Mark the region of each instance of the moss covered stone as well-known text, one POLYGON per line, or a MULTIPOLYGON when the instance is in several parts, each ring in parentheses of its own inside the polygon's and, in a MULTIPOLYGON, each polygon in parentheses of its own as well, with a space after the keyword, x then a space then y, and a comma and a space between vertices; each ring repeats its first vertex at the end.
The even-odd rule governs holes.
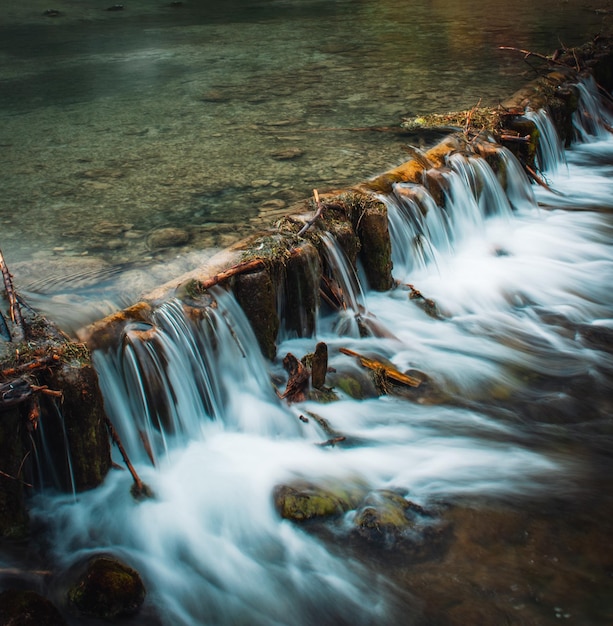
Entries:
POLYGON ((138 612, 144 602, 146 591, 138 572, 116 559, 108 557, 95 557, 86 564, 85 570, 69 589, 67 594, 69 603, 79 614, 104 619, 112 619, 134 615, 138 612))
POLYGON ((359 486, 355 485, 348 486, 336 485, 319 486, 308 482, 297 482, 290 485, 279 485, 274 492, 274 500, 275 506, 282 518, 300 522, 315 519, 322 519, 339 516, 355 507, 364 493, 359 486))

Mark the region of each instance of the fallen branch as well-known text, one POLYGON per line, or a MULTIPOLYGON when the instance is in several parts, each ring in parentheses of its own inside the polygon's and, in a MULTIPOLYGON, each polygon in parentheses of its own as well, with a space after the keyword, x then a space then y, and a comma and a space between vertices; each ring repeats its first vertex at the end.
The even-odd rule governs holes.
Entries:
POLYGON ((384 373, 386 377, 396 382, 413 387, 419 387, 422 381, 402 373, 391 366, 375 359, 371 359, 351 350, 344 348, 339 348, 340 353, 358 358, 362 366, 363 366, 374 371, 380 371, 384 373))
POLYGON ((321 447, 334 446, 338 443, 342 442, 346 440, 346 437, 342 436, 338 436, 340 437, 335 437, 323 442, 319 442, 314 445, 316 445, 321 447))
POLYGON ((111 439, 118 449, 133 479, 134 483, 131 492, 134 498, 138 500, 144 498, 153 498, 153 491, 141 480, 131 462, 116 431, 107 416, 104 420, 110 435, 111 439))
POLYGON ((10 475, 4 471, 0 470, 0 475, 6 478, 17 481, 21 483, 25 486, 31 488, 33 487, 33 485, 24 481, 21 479, 17 477, 10 475))
POLYGON ((571 67, 568 64, 558 60, 557 58, 553 58, 542 54, 514 47, 506 46, 499 46, 498 49, 501 50, 506 50, 518 52, 524 54, 524 58, 535 57, 545 61, 552 64, 569 68, 571 67))
POLYGON ((556 195, 564 196, 564 194, 550 187, 529 165, 525 164, 524 166, 529 176, 538 184, 550 192, 556 195))
POLYGON ((204 281, 197 281, 197 288, 202 291, 204 291, 236 275, 254 270, 261 269, 265 266, 265 262, 261 259, 258 258, 243 262, 233 266, 228 269, 221 272, 204 281))
POLYGON ((283 366, 289 374, 289 377, 285 391, 280 397, 290 402, 300 402, 305 400, 306 396, 305 392, 309 384, 310 372, 292 353, 288 353, 283 360, 283 366))
POLYGON ((323 205, 320 201, 319 196, 317 189, 313 189, 313 194, 317 208, 316 212, 311 220, 308 221, 298 233, 298 237, 303 236, 306 231, 310 228, 321 215, 323 211, 323 205))
POLYGON ((27 363, 19 365, 0 371, 0 377, 8 378, 39 369, 42 369, 60 360, 59 355, 53 354, 35 359, 27 363))
POLYGON ((14 338, 19 342, 24 340, 25 336, 25 326, 21 311, 13 285, 12 278, 0 249, 0 269, 2 273, 5 289, 9 303, 9 307, 11 320, 15 325, 17 331, 14 338))

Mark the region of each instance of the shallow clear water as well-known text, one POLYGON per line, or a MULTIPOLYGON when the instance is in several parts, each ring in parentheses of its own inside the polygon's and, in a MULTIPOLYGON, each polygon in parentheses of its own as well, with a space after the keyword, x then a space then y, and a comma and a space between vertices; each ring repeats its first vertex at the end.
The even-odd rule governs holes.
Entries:
POLYGON ((97 283, 112 266, 173 260, 152 279, 144 272, 119 287, 128 296, 200 262, 208 249, 222 247, 262 225, 259 215, 310 196, 313 188, 326 189, 352 184, 406 160, 403 144, 419 140, 394 133, 350 129, 396 126, 402 115, 469 108, 480 102, 494 105, 535 74, 517 53, 497 50, 501 44, 548 53, 560 45, 582 44, 608 24, 610 17, 576 2, 478 2, 374 0, 349 1, 285 0, 232 0, 224 3, 187 1, 175 8, 168 3, 133 0, 123 11, 109 12, 102 2, 61 0, 54 5, 62 14, 54 19, 43 15, 49 4, 39 0, 3 8, 0 17, 0 243, 10 266, 23 285, 53 293, 69 286, 97 283), (168 225, 186 230, 190 241, 169 249, 157 248, 151 232, 168 225))

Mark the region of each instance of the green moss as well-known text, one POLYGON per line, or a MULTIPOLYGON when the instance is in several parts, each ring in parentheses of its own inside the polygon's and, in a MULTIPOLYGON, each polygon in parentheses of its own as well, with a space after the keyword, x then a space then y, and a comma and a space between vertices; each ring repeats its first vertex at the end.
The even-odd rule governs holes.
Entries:
POLYGON ((339 484, 320 486, 305 482, 299 482, 292 485, 281 485, 276 488, 274 494, 275 506, 281 517, 295 521, 304 521, 323 518, 337 517, 350 510, 356 506, 364 492, 360 485, 354 484, 347 486, 339 484))
POLYGON ((97 557, 88 563, 86 571, 68 591, 68 600, 81 614, 104 619, 112 619, 134 615, 140 608, 144 600, 146 593, 143 583, 136 571, 115 559, 104 557, 97 557))

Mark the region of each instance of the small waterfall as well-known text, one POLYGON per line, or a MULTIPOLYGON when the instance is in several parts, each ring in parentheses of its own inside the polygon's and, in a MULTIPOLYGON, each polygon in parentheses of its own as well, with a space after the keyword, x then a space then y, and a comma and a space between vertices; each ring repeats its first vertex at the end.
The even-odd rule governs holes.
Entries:
POLYGON ((424 267, 432 263, 436 265, 440 252, 449 253, 452 249, 450 220, 445 210, 438 206, 432 196, 422 185, 405 183, 395 185, 391 195, 383 198, 388 207, 389 225, 392 248, 392 259, 394 267, 406 274, 414 268, 424 267))
POLYGON ((476 155, 459 153, 451 154, 447 160, 448 168, 442 171, 443 179, 444 209, 438 206, 431 195, 423 186, 415 184, 396 184, 391 195, 382 198, 388 207, 390 232, 395 273, 406 275, 416 269, 425 268, 431 264, 438 268, 442 258, 448 258, 455 248, 456 243, 483 232, 488 219, 510 220, 513 212, 510 196, 514 206, 533 206, 534 198, 527 178, 510 152, 501 149, 500 154, 510 172, 519 174, 507 183, 507 193, 486 160, 476 155))
POLYGON ((258 425, 242 411, 233 410, 239 399, 251 394, 263 401, 271 400, 270 386, 265 374, 266 368, 249 324, 233 298, 222 290, 216 290, 215 305, 192 310, 194 318, 189 319, 179 301, 170 301, 160 306, 155 313, 154 325, 131 323, 124 330, 121 345, 114 351, 94 355, 108 412, 131 456, 143 461, 147 452, 155 463, 174 448, 184 446, 190 441, 199 439, 208 431, 215 430, 215 422, 223 422, 222 428, 242 428, 267 432, 294 431, 281 423, 262 423, 258 425))
POLYGON ((593 77, 589 76, 576 84, 576 88, 579 95, 577 109, 573 115, 574 141, 578 143, 588 143, 598 140, 608 138, 609 132, 606 128, 611 126, 611 121, 610 116, 603 108, 597 85, 593 77))
POLYGON ((340 335, 359 337, 361 332, 360 320, 362 316, 366 314, 365 297, 361 284, 356 273, 337 240, 329 233, 323 232, 320 236, 324 261, 322 295, 336 311, 336 318, 333 324, 334 332, 340 335))
POLYGON ((561 167, 566 166, 566 158, 562 144, 560 139, 549 114, 546 110, 542 109, 538 111, 527 111, 525 117, 534 123, 539 133, 539 138, 536 157, 538 169, 542 172, 546 171, 553 174, 561 167))

